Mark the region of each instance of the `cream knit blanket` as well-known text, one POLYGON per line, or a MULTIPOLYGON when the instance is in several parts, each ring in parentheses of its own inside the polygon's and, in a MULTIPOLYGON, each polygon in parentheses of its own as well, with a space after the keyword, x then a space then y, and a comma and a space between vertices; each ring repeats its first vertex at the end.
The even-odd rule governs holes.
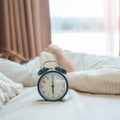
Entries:
MULTIPOLYGON (((70 88, 80 91, 84 92, 97 93, 114 94, 120 94, 120 58, 111 57, 107 56, 100 56, 88 54, 78 53, 73 53, 69 51, 63 51, 66 56, 67 56, 71 63, 75 68, 75 71, 67 74, 66 76, 68 79, 70 88)), ((54 55, 50 53, 46 52, 43 51, 41 54, 41 67, 45 61, 51 60, 55 60, 57 61, 54 55)), ((51 68, 53 65, 54 64, 50 64, 51 68)))
POLYGON ((12 98, 19 94, 20 94, 21 90, 22 92, 23 86, 22 84, 13 82, 11 79, 7 78, 4 74, 0 73, 0 109, 2 105, 7 102, 12 98))

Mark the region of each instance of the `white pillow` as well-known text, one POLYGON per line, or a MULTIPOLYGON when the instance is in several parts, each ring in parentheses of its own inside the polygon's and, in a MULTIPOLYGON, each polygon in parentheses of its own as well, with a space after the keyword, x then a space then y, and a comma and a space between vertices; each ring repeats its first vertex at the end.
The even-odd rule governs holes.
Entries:
POLYGON ((15 82, 20 83, 21 83, 25 86, 32 86, 32 81, 33 83, 32 78, 32 74, 31 70, 30 70, 24 66, 22 66, 22 65, 9 60, 4 59, 0 58, 0 72, 2 73, 9 78, 15 82))
POLYGON ((41 52, 41 60, 40 60, 40 65, 42 69, 42 67, 49 67, 49 68, 54 68, 55 67, 58 66, 58 63, 55 62, 58 62, 55 56, 53 53, 47 52, 46 51, 41 52), (46 64, 43 63, 48 62, 48 64, 47 63, 46 64), (48 61, 51 61, 51 62, 48 62, 48 61), (53 62, 52 62, 53 61, 53 62))
POLYGON ((0 106, 11 99, 12 98, 19 94, 20 94, 21 90, 22 92, 23 86, 23 85, 19 83, 16 83, 11 80, 1 73, 0 74, 0 106))
POLYGON ((40 60, 41 60, 40 56, 38 56, 32 59, 28 62, 23 64, 22 65, 26 67, 32 71, 32 74, 33 86, 36 86, 38 81, 40 77, 39 75, 38 77, 38 72, 40 69, 40 60))

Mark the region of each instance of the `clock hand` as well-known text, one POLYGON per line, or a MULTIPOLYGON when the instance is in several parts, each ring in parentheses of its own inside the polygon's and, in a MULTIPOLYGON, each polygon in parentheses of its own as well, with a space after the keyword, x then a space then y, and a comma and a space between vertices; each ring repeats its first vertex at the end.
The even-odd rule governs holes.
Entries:
POLYGON ((52 93, 54 96, 54 79, 52 75, 52 93))

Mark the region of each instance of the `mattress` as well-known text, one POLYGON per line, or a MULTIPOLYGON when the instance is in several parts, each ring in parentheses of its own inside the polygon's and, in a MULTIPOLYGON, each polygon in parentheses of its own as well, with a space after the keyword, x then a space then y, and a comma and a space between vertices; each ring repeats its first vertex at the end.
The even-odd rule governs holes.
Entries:
POLYGON ((67 95, 64 99, 63 101, 56 102, 52 102, 44 101, 39 95, 36 87, 25 87, 21 94, 15 97, 5 104, 0 111, 0 120, 120 120, 120 96, 118 95, 102 95, 79 92, 74 90, 70 89, 67 95))

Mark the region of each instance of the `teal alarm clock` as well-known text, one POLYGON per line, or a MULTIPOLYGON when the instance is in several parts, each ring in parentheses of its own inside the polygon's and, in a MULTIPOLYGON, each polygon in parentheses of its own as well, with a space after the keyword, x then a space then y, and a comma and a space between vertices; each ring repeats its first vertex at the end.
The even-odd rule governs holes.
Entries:
POLYGON ((64 68, 60 67, 51 68, 43 67, 38 73, 39 76, 40 74, 40 77, 37 84, 37 88, 40 95, 44 100, 49 101, 58 101, 62 100, 67 93, 68 91, 68 81, 66 77, 65 76, 65 75, 67 72, 64 68))

